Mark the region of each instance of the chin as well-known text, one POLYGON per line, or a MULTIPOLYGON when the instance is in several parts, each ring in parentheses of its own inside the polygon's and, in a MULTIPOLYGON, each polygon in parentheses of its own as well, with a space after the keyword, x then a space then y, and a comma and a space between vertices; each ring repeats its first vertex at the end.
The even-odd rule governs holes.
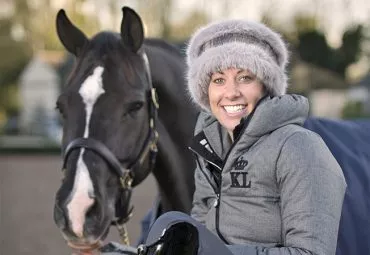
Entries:
POLYGON ((227 130, 232 132, 235 128, 238 124, 239 126, 240 120, 240 119, 236 120, 230 121, 225 121, 223 124, 221 121, 222 126, 224 126, 227 130))

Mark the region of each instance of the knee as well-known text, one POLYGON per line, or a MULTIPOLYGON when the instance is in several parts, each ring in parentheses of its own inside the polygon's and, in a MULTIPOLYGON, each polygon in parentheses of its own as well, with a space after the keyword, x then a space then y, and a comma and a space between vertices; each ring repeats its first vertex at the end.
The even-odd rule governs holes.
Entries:
POLYGON ((192 222, 192 218, 188 215, 182 212, 176 211, 171 211, 163 214, 155 221, 152 228, 163 228, 161 229, 167 228, 172 225, 179 222, 192 222))
POLYGON ((164 231, 173 225, 180 222, 186 222, 194 224, 193 222, 194 220, 188 215, 184 213, 177 211, 171 211, 161 215, 153 224, 150 229, 149 232, 146 242, 148 243, 152 242, 158 238, 162 235, 164 231))
POLYGON ((161 215, 157 220, 164 220, 168 221, 175 220, 188 220, 192 218, 188 215, 182 212, 178 211, 170 211, 161 215))

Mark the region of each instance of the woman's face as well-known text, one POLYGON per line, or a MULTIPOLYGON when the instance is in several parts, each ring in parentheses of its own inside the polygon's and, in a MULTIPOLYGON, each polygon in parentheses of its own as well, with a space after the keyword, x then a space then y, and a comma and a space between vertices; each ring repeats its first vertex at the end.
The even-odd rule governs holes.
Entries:
POLYGON ((253 74, 246 70, 234 68, 230 68, 219 72, 212 73, 210 84, 208 89, 208 93, 211 111, 223 127, 225 127, 231 135, 234 129, 240 122, 241 118, 247 116, 255 107, 257 102, 264 94, 264 88, 261 82, 259 82, 253 74))

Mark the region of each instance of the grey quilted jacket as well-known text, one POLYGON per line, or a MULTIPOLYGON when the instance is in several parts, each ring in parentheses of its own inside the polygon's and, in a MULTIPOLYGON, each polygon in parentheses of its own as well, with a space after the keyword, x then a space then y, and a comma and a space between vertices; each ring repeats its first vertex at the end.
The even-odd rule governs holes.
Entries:
POLYGON ((302 127, 308 113, 308 102, 306 98, 296 95, 286 95, 278 97, 267 97, 260 101, 254 112, 241 122, 234 132, 235 140, 232 144, 227 133, 213 117, 205 113, 200 114, 196 128, 194 139, 190 148, 195 153, 198 164, 195 174, 196 188, 193 200, 192 216, 202 223, 228 245, 234 254, 255 254, 284 255, 306 254, 329 255, 335 254, 339 224, 346 185, 341 168, 319 135, 302 127))

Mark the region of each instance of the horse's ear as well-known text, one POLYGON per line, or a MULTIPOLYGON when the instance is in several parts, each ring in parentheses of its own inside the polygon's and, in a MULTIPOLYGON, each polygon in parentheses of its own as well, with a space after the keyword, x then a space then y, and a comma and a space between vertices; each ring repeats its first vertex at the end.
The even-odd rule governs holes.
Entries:
POLYGON ((74 25, 72 23, 67 16, 64 10, 62 9, 57 13, 56 22, 56 27, 58 36, 63 45, 68 51, 76 56, 78 56, 81 52, 83 47, 88 43, 88 39, 82 31, 74 25))
POLYGON ((133 52, 137 52, 142 45, 144 39, 144 35, 142 22, 140 17, 135 11, 130 8, 126 7, 122 7, 123 17, 121 25, 121 37, 123 41, 124 45, 125 45, 130 48, 133 52))

